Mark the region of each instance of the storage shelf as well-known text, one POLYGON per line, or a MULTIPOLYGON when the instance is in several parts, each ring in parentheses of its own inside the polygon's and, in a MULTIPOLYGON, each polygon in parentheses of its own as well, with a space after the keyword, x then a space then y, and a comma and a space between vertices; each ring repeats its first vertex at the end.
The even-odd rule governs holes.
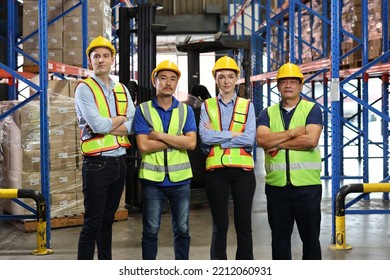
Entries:
MULTIPOLYGON (((345 4, 335 0, 324 1, 314 0, 310 1, 292 0, 288 1, 254 0, 250 1, 238 0, 230 0, 229 34, 238 38, 251 32, 253 72, 251 79, 253 90, 253 101, 257 115, 264 108, 280 100, 280 96, 275 87, 276 69, 288 61, 298 64, 305 76, 306 82, 302 96, 318 103, 324 111, 324 127, 322 143, 323 154, 323 180, 331 180, 333 203, 341 186, 346 181, 344 155, 352 145, 346 131, 355 133, 353 142, 357 143, 354 158, 360 162, 361 167, 356 169, 357 176, 350 175, 351 179, 369 183, 371 179, 369 169, 371 159, 376 158, 372 153, 373 148, 381 148, 383 172, 383 182, 388 182, 390 169, 389 148, 390 129, 389 124, 389 78, 390 74, 389 25, 389 0, 379 0, 375 2, 375 18, 382 27, 380 37, 369 25, 369 12, 373 5, 372 1, 349 2, 349 9, 358 10, 353 18, 357 20, 352 26, 351 19, 353 11, 344 12, 345 4), (368 128, 371 115, 381 121, 381 135, 372 135, 368 128), (346 98, 354 108, 353 122, 344 116, 346 98), (379 77, 379 88, 375 90, 369 89, 369 82, 377 82, 379 77), (370 141, 379 137, 381 141, 370 141), (384 7, 378 13, 377 7, 384 7)), ((383 193, 383 200, 389 200, 389 193, 383 193)), ((367 214, 371 214, 370 210, 363 210, 367 214)))

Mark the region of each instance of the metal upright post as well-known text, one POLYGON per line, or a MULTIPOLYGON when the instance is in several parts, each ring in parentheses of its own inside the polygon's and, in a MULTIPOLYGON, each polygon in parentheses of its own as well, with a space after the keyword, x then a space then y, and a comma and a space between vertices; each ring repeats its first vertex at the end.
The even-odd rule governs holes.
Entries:
MULTIPOLYGON (((266 55, 267 60, 266 65, 266 71, 269 72, 271 71, 271 55, 270 57, 271 51, 271 24, 267 24, 270 23, 271 15, 271 9, 269 8, 270 9, 266 9, 266 23, 267 21, 266 28, 266 44, 267 48, 266 55)), ((271 106, 271 91, 270 82, 269 84, 267 80, 267 106, 271 106)), ((267 0, 266 3, 267 7, 271 7, 271 0, 267 0)))
MULTIPOLYGON (((390 129, 389 122, 383 119, 381 121, 381 129, 383 141, 383 178, 387 178, 390 176, 389 171, 390 173, 389 167, 390 169, 389 160, 389 145, 390 129)), ((382 76, 382 111, 385 115, 389 116, 389 93, 390 89, 389 84, 389 73, 383 73, 382 76)), ((389 193, 387 192, 383 194, 383 200, 389 200, 389 193)))
MULTIPOLYGON (((363 148, 363 183, 369 183, 369 131, 368 127, 369 119, 368 109, 366 107, 362 106, 363 111, 362 112, 363 122, 362 126, 363 134, 363 144, 362 142, 363 148)), ((362 6, 362 41, 363 45, 362 60, 362 65, 368 65, 368 0, 362 0, 361 4, 362 6)), ((368 79, 369 79, 368 75, 365 71, 362 75, 363 75, 362 98, 364 102, 368 104, 368 99, 369 101, 368 94, 369 96, 368 89, 368 79)))
POLYGON ((294 23, 295 17, 295 12, 294 14, 295 8, 295 0, 289 2, 289 61, 292 63, 296 63, 295 54, 295 21, 294 23))
MULTIPOLYGON (((18 20, 17 1, 12 0, 8 0, 7 3, 8 15, 7 22, 8 26, 7 30, 8 34, 7 45, 7 59, 8 67, 16 71, 17 69, 17 54, 14 49, 16 45, 17 41, 17 32, 18 32, 17 28, 18 24, 17 25, 18 20)), ((18 98, 17 86, 15 83, 16 80, 15 77, 12 77, 12 82, 9 82, 8 100, 17 100, 18 98)))
MULTIPOLYGON (((385 27, 389 26, 389 18, 390 14, 389 13, 390 10, 383 7, 389 7, 389 0, 382 0, 382 26, 385 27)), ((382 47, 383 53, 384 53, 390 50, 390 40, 389 36, 390 36, 388 28, 383 28, 382 31, 382 47)), ((387 59, 382 61, 383 62, 389 62, 389 61, 388 57, 387 59)))
MULTIPOLYGON (((81 0, 82 4, 81 10, 82 14, 82 34, 83 32, 82 39, 82 50, 86 50, 88 46, 89 42, 88 33, 88 0, 81 0)), ((88 66, 88 60, 86 56, 85 52, 83 52, 83 56, 82 65, 83 68, 87 68, 88 66)))
MULTIPOLYGON (((340 108, 339 62, 340 52, 339 44, 340 42, 340 2, 337 0, 331 0, 331 50, 331 97, 332 119, 332 217, 335 217, 335 199, 340 187, 340 154, 338 150, 341 145, 339 136, 341 131, 340 126, 340 117, 341 113, 340 108)), ((335 221, 332 219, 332 237, 333 243, 336 243, 335 230, 335 221)))
POLYGON ((47 93, 48 83, 48 59, 47 55, 48 51, 48 45, 47 36, 48 29, 47 6, 47 0, 39 1, 38 17, 39 25, 38 35, 39 41, 39 55, 40 61, 39 68, 40 78, 39 76, 40 84, 40 136, 41 140, 40 145, 40 149, 41 185, 42 193, 45 199, 47 209, 46 213, 47 227, 46 229, 48 248, 51 248, 51 231, 50 198, 50 182, 49 173, 50 159, 49 144, 48 113, 48 97, 47 93))

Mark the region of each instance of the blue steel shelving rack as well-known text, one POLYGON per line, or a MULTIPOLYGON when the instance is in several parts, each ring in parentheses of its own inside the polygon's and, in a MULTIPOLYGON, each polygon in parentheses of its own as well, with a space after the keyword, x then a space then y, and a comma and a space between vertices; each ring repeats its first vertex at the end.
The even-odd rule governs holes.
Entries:
MULTIPOLYGON (((8 26, 7 43, 8 41, 7 65, 0 63, 0 68, 11 75, 8 78, 10 82, 8 100, 18 100, 17 80, 21 80, 29 86, 35 89, 37 93, 27 99, 1 115, 0 120, 10 115, 38 96, 40 100, 40 135, 41 139, 40 146, 41 157, 40 164, 42 193, 45 199, 47 206, 47 231, 46 231, 48 246, 50 248, 51 229, 50 220, 49 169, 49 148, 48 144, 49 136, 48 123, 47 104, 48 70, 46 66, 48 62, 47 55, 48 48, 47 43, 47 32, 48 28, 47 13, 47 1, 38 1, 39 13, 38 32, 39 46, 40 69, 39 86, 28 79, 26 74, 18 71, 17 58, 18 54, 24 54, 22 50, 18 47, 17 34, 18 19, 17 15, 18 1, 8 0, 7 2, 8 18, 7 22, 8 26)), ((35 216, 35 215, 18 216, 14 215, 11 216, 7 215, 0 217, 4 219, 12 218, 14 219, 35 216)), ((19 202, 22 206, 24 205, 19 202)))
MULTIPOLYGON (((46 243, 47 248, 51 249, 51 224, 50 201, 50 164, 48 110, 48 88, 49 70, 61 78, 67 75, 82 77, 88 75, 88 70, 53 62, 49 62, 47 57, 48 49, 47 33, 49 25, 77 8, 82 6, 82 29, 83 35, 87 34, 88 30, 88 15, 87 10, 88 4, 88 0, 81 0, 68 10, 49 21, 47 15, 47 0, 38 0, 38 29, 23 38, 18 38, 18 9, 19 1, 13 0, 8 0, 7 2, 8 20, 7 18, 8 29, 7 38, 1 38, 8 42, 7 64, 0 63, 0 75, 4 78, 8 78, 9 89, 8 100, 18 100, 19 94, 17 84, 18 79, 28 86, 36 90, 35 94, 27 98, 0 115, 0 120, 2 120, 16 111, 20 109, 29 102, 38 97, 40 101, 40 161, 41 183, 41 191, 44 197, 46 204, 46 243), (19 71, 21 65, 17 65, 17 58, 19 54, 33 61, 38 65, 39 71, 39 85, 30 81, 33 76, 31 73, 19 71), (39 48, 39 62, 24 52, 20 46, 29 38, 36 34, 38 34, 39 48)), ((10 220, 32 218, 36 218, 36 211, 20 201, 16 200, 14 201, 32 212, 32 215, 0 215, 0 219, 6 219, 10 220)), ((87 36, 83 36, 83 48, 87 48, 88 40, 87 36)), ((87 69, 87 58, 84 56, 82 66, 87 69)))
MULTIPOLYGON (((361 24, 362 36, 359 38, 343 29, 341 23, 342 1, 332 0, 322 1, 322 13, 316 12, 312 7, 313 1, 305 1, 291 0, 286 2, 281 0, 273 1, 275 8, 271 10, 271 0, 230 0, 229 5, 229 31, 232 36, 252 35, 253 73, 252 78, 253 98, 256 112, 279 100, 278 94, 275 90, 275 70, 288 60, 300 65, 305 75, 305 86, 302 94, 305 98, 317 102, 324 111, 324 130, 322 142, 324 170, 323 180, 331 182, 332 192, 332 213, 335 217, 335 198, 342 183, 348 180, 359 180, 365 183, 369 183, 370 146, 376 146, 382 150, 383 176, 382 182, 389 182, 389 86, 390 58, 388 29, 389 9, 382 9, 382 55, 374 60, 368 60, 368 0, 361 0, 362 12, 361 24), (305 41, 302 37, 302 27, 298 20, 303 17, 312 23, 314 18, 322 20, 322 43, 320 48, 313 46, 312 41, 305 41), (357 145, 357 159, 362 162, 362 174, 348 175, 344 174, 344 149, 357 145), (378 142, 372 141, 368 128, 370 113, 381 119, 382 141, 378 142), (344 98, 352 99, 358 109, 357 123, 353 123, 343 115, 344 98), (382 96, 370 103, 368 87, 370 79, 380 79, 382 83, 382 96), (341 69, 340 61, 356 52, 361 52, 361 66, 350 69, 341 69), (357 47, 342 55, 340 47, 343 36, 353 39, 357 47), (302 46, 309 46, 310 51, 314 51, 319 55, 312 62, 302 63, 302 46), (377 101, 383 102, 380 110, 374 106, 377 101), (355 133, 351 138, 347 137, 346 129, 355 133), (322 88, 322 92, 318 93, 318 88, 322 88)), ((367 214, 390 213, 390 210, 347 210, 346 213, 355 214, 367 214)), ((346 209, 362 199, 368 199, 368 195, 360 195, 346 204, 346 209)), ((388 0, 382 0, 382 7, 388 7, 388 0)), ((383 199, 388 201, 388 193, 383 193, 383 199)), ((334 234, 334 220, 332 224, 334 234)))
MULTIPOLYGON (((47 94, 49 71, 61 78, 68 76, 84 77, 88 75, 87 65, 87 58, 84 53, 82 64, 83 68, 74 67, 54 62, 49 62, 47 57, 48 49, 47 33, 49 25, 79 7, 81 7, 82 13, 82 23, 81 27, 82 35, 82 45, 85 50, 88 45, 88 0, 80 0, 67 10, 49 21, 47 17, 47 0, 39 0, 38 29, 23 38, 18 38, 18 1, 14 0, 7 0, 8 28, 7 38, 0 38, 8 43, 7 64, 0 63, 0 76, 3 78, 8 78, 9 89, 8 100, 18 100, 19 93, 16 80, 20 80, 32 88, 37 91, 33 96, 27 98, 9 110, 0 115, 0 121, 13 113, 35 98, 39 96, 40 104, 40 146, 41 156, 40 160, 41 174, 41 190, 46 202, 46 243, 47 248, 51 249, 51 225, 50 202, 50 178, 49 174, 50 170, 49 134, 47 94), (17 65, 17 55, 21 55, 35 62, 39 68, 39 85, 29 81, 34 75, 30 73, 18 71, 21 65, 17 65), (39 62, 24 52, 19 46, 37 33, 39 40, 39 62)), ((36 211, 20 201, 16 200, 14 201, 32 212, 32 215, 0 215, 0 219, 17 219, 36 218, 36 211)), ((125 0, 122 0, 113 2, 113 9, 117 6, 134 6, 133 1, 125 0)), ((114 44, 116 39, 114 35, 114 44)), ((131 40, 135 40, 132 36, 131 40)))

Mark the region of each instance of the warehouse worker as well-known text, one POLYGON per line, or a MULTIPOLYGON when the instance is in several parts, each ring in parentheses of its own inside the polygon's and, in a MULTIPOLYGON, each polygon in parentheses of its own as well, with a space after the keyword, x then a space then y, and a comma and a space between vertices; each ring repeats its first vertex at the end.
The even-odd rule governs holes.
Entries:
POLYGON ((234 221, 237 238, 237 248, 235 258, 241 260, 250 260, 254 258, 253 253, 252 228, 251 218, 252 204, 256 186, 252 153, 256 135, 256 124, 253 104, 248 100, 237 96, 235 89, 240 70, 234 59, 225 55, 217 60, 212 70, 212 74, 219 89, 218 97, 208 99, 202 104, 199 128, 200 138, 208 155, 206 161, 205 185, 213 220, 212 236, 210 254, 211 259, 220 260, 227 260, 227 236, 229 221, 229 199, 231 194, 234 207, 234 221))
POLYGON ((86 51, 89 63, 94 71, 92 75, 78 84, 75 91, 76 110, 81 132, 81 152, 83 156, 82 172, 83 182, 84 205, 85 209, 84 220, 79 239, 78 250, 78 259, 94 259, 95 242, 98 250, 98 259, 107 260, 112 259, 112 226, 115 214, 118 208, 124 187, 126 174, 126 149, 130 147, 128 136, 132 131, 135 108, 127 88, 123 84, 114 82, 109 75, 115 59, 115 49, 109 40, 100 36, 92 40, 86 51))
POLYGON ((287 63, 280 67, 277 73, 277 87, 281 95, 281 102, 265 109, 259 114, 257 133, 257 143, 265 150, 265 162, 266 178, 265 191, 267 199, 268 220, 272 233, 272 259, 283 260, 288 260, 292 258, 291 251, 291 237, 295 221, 303 244, 303 254, 302 259, 317 260, 321 259, 321 249, 319 237, 320 233, 322 188, 320 176, 321 168, 321 157, 318 145, 322 129, 322 113, 320 107, 314 103, 302 99, 300 95, 303 85, 304 76, 297 65, 291 63, 287 63))
POLYGON ((143 221, 142 244, 142 259, 147 260, 156 260, 158 248, 158 237, 164 205, 168 200, 172 216, 172 224, 174 239, 174 253, 177 260, 189 260, 189 248, 190 244, 189 225, 190 195, 190 181, 193 175, 187 151, 196 148, 196 124, 192 107, 178 101, 173 95, 176 90, 181 73, 176 65, 167 59, 158 64, 151 74, 151 81, 156 90, 156 95, 152 100, 141 103, 136 110, 134 124, 134 129, 137 145, 142 157, 140 167, 139 178, 143 188, 143 221))

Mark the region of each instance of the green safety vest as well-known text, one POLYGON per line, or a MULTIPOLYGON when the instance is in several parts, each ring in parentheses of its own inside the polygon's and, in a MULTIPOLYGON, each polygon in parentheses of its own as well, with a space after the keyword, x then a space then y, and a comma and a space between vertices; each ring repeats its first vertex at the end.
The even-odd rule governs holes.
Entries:
MULTIPOLYGON (((289 172, 290 183, 295 186, 305 186, 321 184, 320 174, 321 170, 321 155, 318 145, 315 149, 301 151, 299 150, 288 150, 282 149, 273 157, 267 153, 265 153, 265 157, 266 183, 273 186, 285 186, 287 183, 287 176, 289 172), (288 165, 287 162, 287 156, 288 158, 288 165)), ((307 117, 315 103, 304 100, 301 100, 296 107, 289 126, 290 129, 300 126, 305 126, 307 117)), ((279 132, 285 130, 282 117, 282 114, 279 103, 271 106, 267 110, 270 121, 270 128, 271 132, 279 132)))
MULTIPOLYGON (((129 148, 131 145, 129 140, 127 136, 119 136, 108 134, 95 134, 92 138, 85 140, 81 140, 81 151, 83 155, 94 156, 100 155, 102 152, 114 150, 120 147, 129 148)), ((91 90, 94 96, 95 102, 99 111, 100 115, 107 118, 111 117, 109 106, 103 91, 98 83, 92 78, 88 78, 80 82, 85 83, 91 90)), ((126 116, 128 105, 128 100, 126 92, 123 85, 120 83, 116 83, 114 87, 113 92, 115 96, 116 104, 116 111, 118 116, 126 116)))
MULTIPOLYGON (((243 148, 228 148, 224 149, 218 144, 212 146, 206 159, 206 170, 211 170, 217 168, 231 167, 249 169, 254 169, 254 163, 252 155, 243 148)), ((232 118, 229 129, 231 131, 244 132, 249 109, 250 101, 243 98, 237 97, 234 107, 232 118)), ((214 130, 222 131, 221 118, 218 103, 218 97, 205 100, 205 108, 210 120, 210 122, 214 130)))
MULTIPOLYGON (((142 158, 140 166, 139 178, 157 182, 162 182, 167 174, 168 175, 170 182, 179 182, 193 177, 193 175, 188 155, 186 149, 181 149, 169 148, 164 150, 148 153, 142 153, 142 158)), ((180 103, 177 108, 173 108, 168 130, 168 134, 175 135, 179 135, 183 134, 183 130, 187 117, 187 105, 180 103)), ((141 111, 151 130, 159 132, 164 132, 163 124, 157 110, 152 105, 152 101, 148 101, 140 104, 141 111)))

